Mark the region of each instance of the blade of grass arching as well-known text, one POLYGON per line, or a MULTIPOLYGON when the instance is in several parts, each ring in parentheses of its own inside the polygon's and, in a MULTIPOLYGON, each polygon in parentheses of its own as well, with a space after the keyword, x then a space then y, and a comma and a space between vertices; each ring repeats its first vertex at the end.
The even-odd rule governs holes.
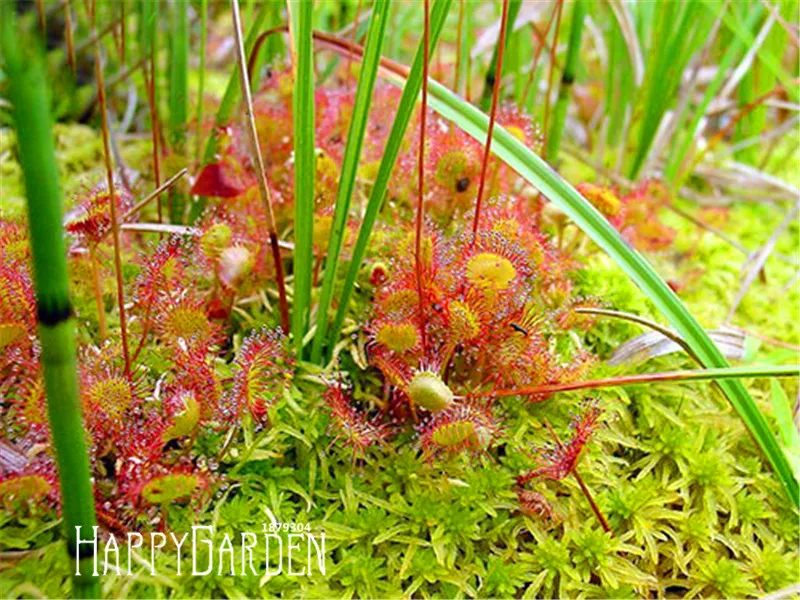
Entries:
POLYGON ((3 3, 0 7, 0 39, 5 61, 5 70, 18 142, 18 155, 26 190, 40 338, 49 423, 59 471, 63 522, 75 597, 96 598, 100 593, 99 578, 92 576, 93 568, 91 555, 80 561, 80 575, 76 575, 75 561, 79 556, 76 535, 79 526, 82 538, 91 538, 96 522, 89 460, 82 421, 77 372, 75 338, 75 323, 70 303, 66 248, 62 226, 63 213, 46 80, 42 62, 36 51, 23 51, 24 46, 17 38, 13 4, 3 3))
POLYGON ((561 138, 566 121, 567 111, 571 95, 572 86, 575 80, 582 38, 583 27, 586 11, 584 0, 576 0, 573 6, 572 20, 569 41, 556 104, 554 109, 552 126, 547 138, 548 149, 546 154, 553 161, 557 160, 561 138))
POLYGON ((295 81, 293 99, 294 141, 294 216, 295 220, 294 277, 294 303, 292 312, 291 329, 298 358, 302 358, 303 338, 306 332, 309 317, 312 275, 315 163, 315 125, 313 47, 313 1, 304 1, 295 6, 291 0, 287 4, 291 19, 296 16, 296 26, 292 28, 292 36, 295 81))
MULTIPOLYGON (((497 68, 499 46, 495 45, 491 60, 485 76, 484 87, 481 97, 478 102, 482 109, 488 110, 491 104, 497 68)), ((508 41, 511 37, 510 33, 514 31, 514 25, 522 4, 521 0, 511 0, 508 7, 507 24, 509 34, 506 38, 504 51, 508 45, 508 41)))
POLYGON ((771 397, 774 417, 777 423, 782 445, 789 461, 792 465, 794 469, 796 478, 800 478, 800 435, 794 421, 792 409, 792 406, 781 384, 774 378, 771 382, 771 397))
MULTIPOLYGON (((333 326, 330 332, 328 343, 329 357, 341 330, 371 233, 383 203, 390 177, 400 150, 403 139, 414 109, 421 86, 424 55, 423 40, 417 49, 411 69, 404 87, 395 117, 370 194, 349 265, 333 326)), ((430 52, 434 51, 446 19, 452 0, 436 0, 431 10, 430 23, 430 52)))
MULTIPOLYGON (((706 368, 725 368, 729 366, 724 356, 676 295, 642 256, 623 241, 619 234, 597 210, 545 162, 501 126, 495 128, 493 149, 495 154, 560 208, 597 244, 612 257, 617 264, 643 291, 689 345, 706 368)), ((793 504, 800 507, 800 491, 788 463, 759 408, 740 382, 733 380, 723 380, 718 384, 745 424, 770 463, 793 504)), ((444 117, 453 121, 479 142, 485 138, 488 127, 488 117, 441 85, 431 81, 431 107, 444 117)))
MULTIPOLYGON (((214 128, 206 143, 202 158, 202 166, 214 162, 218 150, 219 130, 230 122, 233 113, 241 94, 241 87, 238 74, 234 69, 227 84, 221 101, 214 119, 214 128)), ((260 6, 250 26, 245 39, 245 51, 249 55, 255 43, 267 17, 270 13, 272 2, 264 2, 260 6)), ((207 203, 207 199, 200 197, 192 204, 189 217, 189 223, 194 223, 204 211, 207 203)), ((146 4, 150 0, 144 0, 146 4)))
POLYGON ((319 362, 322 356, 322 347, 327 335, 330 308, 339 259, 343 243, 352 195, 354 193, 359 160, 366 130, 369 110, 371 104, 389 11, 391 4, 390 0, 376 0, 369 23, 369 27, 363 60, 359 72, 359 76, 353 112, 347 137, 329 242, 326 256, 325 269, 316 322, 317 326, 311 354, 312 362, 319 362))

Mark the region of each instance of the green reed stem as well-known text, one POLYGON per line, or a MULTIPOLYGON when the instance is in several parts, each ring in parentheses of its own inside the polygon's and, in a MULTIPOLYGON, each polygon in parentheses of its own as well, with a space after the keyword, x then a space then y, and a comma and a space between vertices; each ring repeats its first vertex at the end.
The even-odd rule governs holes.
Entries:
POLYGON ((554 162, 557 158, 564 127, 573 84, 575 80, 579 59, 583 27, 586 11, 585 0, 576 0, 574 4, 568 48, 561 79, 557 101, 554 109, 552 127, 547 139, 548 146, 546 155, 554 162))
MULTIPOLYGON (((75 532, 80 526, 83 537, 90 537, 96 522, 90 468, 82 419, 77 372, 74 324, 70 302, 66 250, 62 226, 63 213, 49 103, 47 82, 40 57, 36 51, 24 51, 16 32, 12 5, 4 2, 0 9, 2 41, 9 96, 14 107, 13 116, 17 134, 19 160, 22 167, 27 199, 42 358, 50 428, 58 465, 67 548, 71 559, 79 558, 75 532)), ((100 594, 99 578, 92 575, 92 557, 80 561, 80 575, 75 575, 74 562, 70 567, 73 577, 73 596, 78 597, 96 597, 100 594)))

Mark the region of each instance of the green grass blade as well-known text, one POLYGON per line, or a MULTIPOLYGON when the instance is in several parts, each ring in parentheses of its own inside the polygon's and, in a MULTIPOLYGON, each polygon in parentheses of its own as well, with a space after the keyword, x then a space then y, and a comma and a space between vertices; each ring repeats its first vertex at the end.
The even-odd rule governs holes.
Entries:
MULTIPOLYGON (((684 115, 679 115, 679 125, 674 148, 667 160, 667 165, 665 169, 665 179, 670 182, 674 181, 689 151, 690 146, 695 139, 700 121, 705 116, 707 108, 716 95, 729 73, 734 61, 740 54, 743 48, 742 40, 737 38, 728 47, 720 63, 715 77, 707 86, 700 104, 692 109, 693 117, 688 127, 682 125, 684 115)), ((763 12, 762 5, 756 4, 748 17, 747 26, 748 30, 754 29, 757 25, 763 12)))
POLYGON ((293 98, 294 140, 294 208, 295 230, 294 265, 294 302, 291 325, 297 356, 302 356, 303 337, 307 327, 310 302, 312 276, 315 164, 315 122, 313 54, 313 1, 302 1, 297 8, 297 21, 293 36, 295 65, 295 84, 293 98))
MULTIPOLYGON (((498 46, 496 43, 491 60, 484 79, 484 88, 480 99, 479 104, 484 110, 488 110, 491 104, 498 59, 498 46)), ((507 23, 508 33, 505 44, 507 50, 509 40, 513 37, 514 25, 522 4, 521 0, 510 0, 508 8, 507 23)))
POLYGON ((169 80, 169 102, 170 112, 169 117, 171 141, 173 147, 180 147, 185 140, 188 111, 188 57, 189 51, 188 0, 177 0, 174 5, 174 20, 170 38, 171 42, 169 80))
POLYGON ((96 524, 90 467, 81 412, 76 359, 75 325, 70 302, 61 192, 59 184, 47 82, 38 49, 26 51, 17 36, 13 5, 4 2, 0 9, 0 44, 5 60, 5 71, 17 134, 19 159, 22 169, 27 199, 43 369, 49 421, 59 474, 64 526, 75 597, 100 597, 99 578, 92 576, 92 556, 81 561, 80 575, 76 575, 75 557, 79 556, 76 544, 76 527, 81 527, 82 538, 92 538, 92 529, 96 524))
POLYGON ((202 131, 202 124, 204 116, 205 71, 206 67, 207 39, 208 27, 208 0, 200 0, 201 31, 200 38, 200 61, 198 77, 198 94, 196 114, 196 127, 198 131, 196 142, 195 161, 198 162, 200 157, 201 137, 198 133, 202 131))
POLYGON ((324 276, 316 322, 317 326, 311 354, 312 362, 319 362, 322 357, 322 347, 328 330, 329 312, 333 294, 333 288, 345 233, 351 200, 355 187, 359 159, 367 126, 367 121, 379 65, 388 15, 391 4, 390 0, 376 0, 371 17, 363 58, 361 65, 354 107, 347 137, 326 259, 324 276))
POLYGON ((645 85, 643 90, 642 119, 639 125, 639 138, 629 171, 629 178, 635 180, 645 163, 665 113, 676 98, 682 75, 692 55, 703 43, 712 23, 709 13, 693 3, 679 3, 665 2, 658 4, 655 27, 648 59, 645 85))
MULTIPOLYGON (((417 49, 409 76, 405 84, 397 112, 392 126, 369 198, 340 297, 340 302, 329 338, 329 353, 338 337, 346 315, 348 304, 354 290, 355 284, 372 230, 383 203, 390 177, 400 150, 404 135, 414 110, 421 86, 423 62, 423 40, 417 49)), ((452 0, 436 0, 431 10, 430 51, 434 51, 448 13, 452 0)))
POLYGON ((573 84, 575 80, 582 38, 583 27, 586 11, 585 0, 576 0, 574 4, 568 48, 563 71, 559 88, 558 98, 554 109, 552 126, 547 139, 547 155, 552 161, 557 159, 564 127, 573 84))
MULTIPOLYGON (((729 366, 724 356, 676 295, 642 256, 623 241, 619 234, 597 210, 545 162, 502 127, 495 127, 492 149, 497 156, 543 193, 548 199, 559 207, 596 243, 611 256, 616 263, 644 292, 691 347, 706 368, 724 368, 729 366)), ((800 507, 800 491, 789 464, 772 433, 764 416, 741 383, 733 380, 720 380, 719 385, 768 459, 793 504, 800 507)), ((431 108, 451 120, 480 142, 484 142, 488 128, 488 116, 434 81, 430 81, 431 108)))

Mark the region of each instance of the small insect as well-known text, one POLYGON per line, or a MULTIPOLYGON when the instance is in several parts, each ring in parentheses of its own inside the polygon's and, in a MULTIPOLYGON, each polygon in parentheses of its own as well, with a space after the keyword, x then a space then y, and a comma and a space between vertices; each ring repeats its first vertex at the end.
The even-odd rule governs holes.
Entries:
POLYGON ((470 184, 470 179, 467 177, 463 177, 456 182, 456 190, 461 193, 465 192, 468 188, 470 184))
POLYGON ((516 331, 521 333, 526 336, 528 335, 528 331, 526 329, 519 325, 515 323, 511 323, 510 326, 516 331))
POLYGON ((441 313, 443 311, 443 307, 438 303, 433 303, 432 305, 432 309, 437 313, 441 313))

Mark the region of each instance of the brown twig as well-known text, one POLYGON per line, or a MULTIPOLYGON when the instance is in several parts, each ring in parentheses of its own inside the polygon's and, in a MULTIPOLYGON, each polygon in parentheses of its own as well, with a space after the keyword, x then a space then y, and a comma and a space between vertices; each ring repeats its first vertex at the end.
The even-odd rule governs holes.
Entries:
POLYGON ((234 24, 234 33, 236 44, 236 53, 247 120, 249 126, 248 130, 256 159, 257 179, 268 222, 270 244, 275 265, 279 296, 279 304, 282 326, 284 333, 289 334, 289 314, 282 263, 277 235, 270 188, 259 143, 253 108, 247 64, 241 28, 241 21, 238 0, 231 0, 232 13, 234 24))

